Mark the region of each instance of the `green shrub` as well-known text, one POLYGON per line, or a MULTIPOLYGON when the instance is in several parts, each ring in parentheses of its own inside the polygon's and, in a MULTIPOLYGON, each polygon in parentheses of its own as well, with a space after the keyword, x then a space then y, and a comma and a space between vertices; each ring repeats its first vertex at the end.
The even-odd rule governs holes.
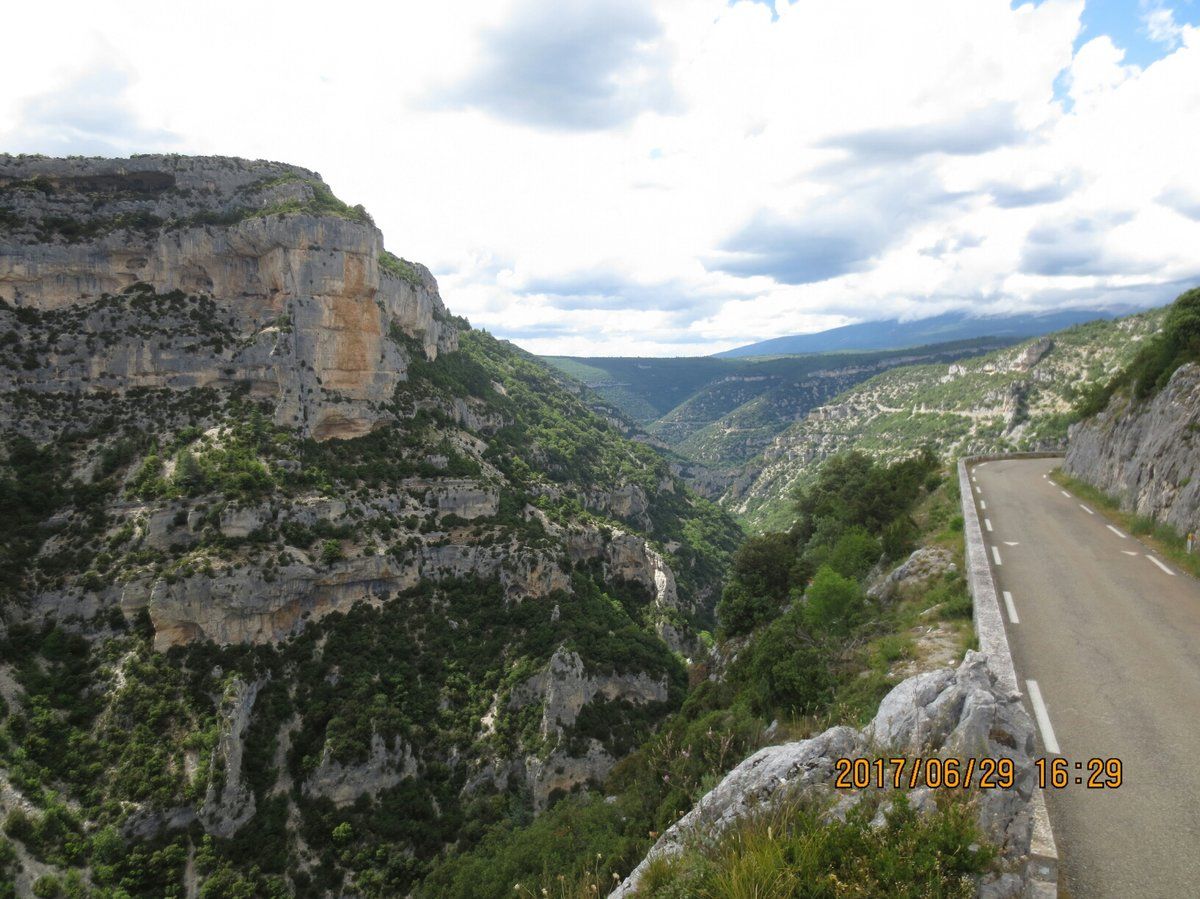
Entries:
POLYGON ((328 566, 343 558, 343 553, 340 541, 333 539, 327 539, 322 543, 320 553, 320 559, 323 564, 328 566))
POLYGON ((858 582, 854 579, 843 576, 829 566, 823 566, 818 571, 805 594, 805 602, 802 607, 804 620, 813 631, 824 633, 843 634, 849 631, 860 618, 864 610, 864 595, 858 582))
POLYGON ((857 580, 866 576, 879 560, 882 552, 881 543, 861 526, 855 526, 844 532, 825 557, 825 564, 844 577, 857 580))
POLYGON ((736 636, 748 633, 760 625, 768 621, 777 614, 781 605, 780 601, 766 596, 753 594, 743 583, 735 581, 726 585, 716 608, 724 636, 736 636))
POLYGON ((654 899, 672 899, 695 896, 750 897, 812 897, 873 896, 906 899, 973 897, 977 890, 972 876, 987 870, 998 854, 982 837, 967 797, 959 795, 943 797, 936 812, 922 816, 913 811, 903 794, 889 793, 866 798, 841 821, 822 821, 822 807, 815 802, 798 801, 742 822, 727 830, 714 845, 692 847, 679 856, 654 864, 644 877, 638 895, 654 899), (894 801, 883 827, 876 829, 869 824, 879 802, 885 798, 894 801))
POLYGON ((1128 365, 1106 384, 1098 384, 1084 391, 1073 409, 1073 418, 1078 419, 1087 418, 1102 411, 1116 392, 1127 387, 1137 399, 1147 399, 1164 388, 1176 370, 1186 363, 1200 361, 1200 288, 1194 288, 1181 294, 1167 311, 1161 331, 1147 342, 1128 365))
POLYGON ((753 709, 765 717, 781 714, 797 716, 815 713, 823 710, 831 699, 834 681, 831 671, 831 650, 829 646, 816 640, 810 632, 802 608, 794 608, 766 628, 739 659, 731 676, 748 697, 753 709))

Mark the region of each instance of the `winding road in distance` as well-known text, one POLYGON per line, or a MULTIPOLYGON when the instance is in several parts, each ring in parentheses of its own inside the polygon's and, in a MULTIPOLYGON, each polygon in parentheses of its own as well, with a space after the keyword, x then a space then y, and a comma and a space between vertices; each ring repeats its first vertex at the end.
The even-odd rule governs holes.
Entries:
POLYGON ((1062 459, 1017 459, 980 463, 971 469, 972 486, 1024 702, 1037 723, 1040 755, 1059 755, 1070 763, 1070 785, 1044 793, 1060 856, 1060 890, 1072 899, 1200 896, 1200 584, 1046 477, 1062 459), (1074 782, 1092 757, 1122 759, 1124 781, 1118 789, 1091 789, 1074 782))

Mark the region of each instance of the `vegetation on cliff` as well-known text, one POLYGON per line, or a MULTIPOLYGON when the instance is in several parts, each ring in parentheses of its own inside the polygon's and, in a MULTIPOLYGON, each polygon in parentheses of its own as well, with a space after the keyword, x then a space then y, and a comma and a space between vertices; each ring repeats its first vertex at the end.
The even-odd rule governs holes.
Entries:
POLYGON ((0 453, 0 683, 0 896, 13 881, 39 895, 148 896, 402 895, 417 885, 447 844, 474 845, 496 821, 531 820, 535 811, 599 780, 681 706, 687 689, 686 656, 713 626, 722 573, 741 534, 729 517, 685 488, 665 458, 587 409, 561 377, 534 358, 446 314, 427 271, 382 250, 365 211, 339 202, 314 174, 271 163, 153 157, 132 177, 90 160, 10 160, 12 170, 48 170, 44 184, 0 183, 8 207, 0 252, 83 264, 99 284, 129 277, 106 253, 172 254, 183 242, 173 229, 204 229, 197 246, 222 246, 222 230, 252 227, 271 266, 277 249, 291 253, 302 284, 295 297, 267 297, 249 274, 246 295, 223 296, 204 287, 221 258, 199 259, 188 292, 142 281, 110 293, 31 300, 39 285, 0 307, 0 400, 8 422, 0 453), (365 343, 319 332, 325 315, 344 318, 365 343), (137 232, 109 226, 114 215, 140 210, 152 215, 137 232), (78 220, 42 235, 48 209, 78 220), (309 244, 323 227, 341 242, 336 250, 309 244), (308 410, 327 416, 329 431, 305 426, 308 410))
POLYGON ((788 493, 814 479, 821 461, 840 452, 859 451, 885 461, 901 458, 917 446, 928 446, 944 460, 971 453, 1063 449, 1069 425, 1079 417, 1077 406, 1094 385, 1104 385, 1134 357, 1162 325, 1165 310, 1156 309, 1119 319, 1091 322, 978 357, 952 363, 905 366, 888 370, 839 394, 784 430, 760 457, 748 463, 718 501, 753 531, 782 527, 788 522, 788 493))
POLYGON ((1167 310, 1162 320, 1161 330, 1143 345, 1136 354, 1117 374, 1107 381, 1095 384, 1081 399, 1075 410, 1078 418, 1090 417, 1103 409, 1116 392, 1127 389, 1139 400, 1148 399, 1163 389, 1177 369, 1186 363, 1200 361, 1200 288, 1194 288, 1180 295, 1167 310))
MULTIPOLYGON (((680 710, 612 772, 601 794, 568 797, 532 822, 514 816, 491 824, 475 846, 462 841, 426 878, 420 895, 456 897, 523 895, 585 896, 608 890, 639 861, 651 843, 748 754, 765 743, 809 735, 835 723, 861 724, 873 715, 883 694, 929 650, 913 633, 935 622, 956 659, 971 640, 970 601, 958 569, 946 568, 898 595, 869 595, 865 586, 919 541, 961 557, 961 518, 957 513, 957 490, 933 457, 923 453, 887 467, 857 455, 829 461, 815 484, 796 498, 797 522, 790 531, 751 538, 736 553, 719 611, 721 640, 716 662, 692 669, 692 686, 680 710)), ((817 872, 805 884, 828 882, 829 875, 844 876, 868 892, 881 876, 919 896, 922 886, 961 890, 961 874, 985 867, 989 856, 966 852, 979 833, 958 808, 924 821, 898 816, 893 829, 877 835, 857 819, 827 830, 810 808, 796 808, 771 835, 792 843, 775 845, 767 878, 817 872), (913 855, 910 868, 882 873, 902 845, 940 833, 958 861, 935 862, 936 853, 913 855), (813 851, 808 868, 785 860, 806 845, 813 851), (836 845, 852 854, 838 862, 836 845)), ((731 867, 760 868, 748 846, 726 843, 715 851, 656 872, 650 895, 685 896, 727 875, 731 867)), ((762 828, 753 823, 730 840, 762 839, 762 828)))

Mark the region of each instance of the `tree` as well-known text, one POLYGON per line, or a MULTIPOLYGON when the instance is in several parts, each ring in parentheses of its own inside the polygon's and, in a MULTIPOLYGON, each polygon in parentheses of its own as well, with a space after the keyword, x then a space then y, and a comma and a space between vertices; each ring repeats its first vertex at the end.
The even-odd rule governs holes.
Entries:
POLYGON ((321 544, 320 558, 321 562, 326 565, 331 565, 335 562, 343 558, 343 554, 340 541, 333 539, 327 539, 321 544))
POLYGON ((863 595, 857 581, 839 574, 830 566, 822 566, 817 572, 805 595, 804 620, 815 631, 838 634, 847 632, 857 620, 863 608, 863 595))

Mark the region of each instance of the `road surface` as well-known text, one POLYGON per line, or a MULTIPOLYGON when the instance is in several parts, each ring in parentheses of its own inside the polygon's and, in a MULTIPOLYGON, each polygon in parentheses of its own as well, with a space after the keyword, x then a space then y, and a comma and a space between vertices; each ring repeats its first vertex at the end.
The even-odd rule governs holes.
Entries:
POLYGON ((1059 755, 1071 762, 1070 783, 1065 789, 1045 791, 1060 856, 1060 890, 1072 899, 1200 896, 1200 584, 1045 476, 1062 462, 1058 459, 992 461, 972 467, 972 484, 1020 686, 1038 727, 1040 755, 1059 755), (1122 759, 1124 784, 1114 790, 1091 790, 1075 783, 1074 763, 1096 757, 1122 759))

